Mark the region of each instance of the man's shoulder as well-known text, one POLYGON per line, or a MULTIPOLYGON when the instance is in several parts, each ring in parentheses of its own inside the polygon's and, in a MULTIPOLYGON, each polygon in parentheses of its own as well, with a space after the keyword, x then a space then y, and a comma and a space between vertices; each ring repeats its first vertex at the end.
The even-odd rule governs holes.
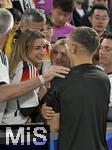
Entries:
POLYGON ((76 27, 71 24, 67 22, 66 21, 65 27, 69 28, 73 28, 74 29, 76 27))
POLYGON ((55 89, 59 89, 63 86, 64 86, 66 82, 66 78, 68 77, 62 78, 57 77, 55 78, 51 81, 51 88, 55 89))

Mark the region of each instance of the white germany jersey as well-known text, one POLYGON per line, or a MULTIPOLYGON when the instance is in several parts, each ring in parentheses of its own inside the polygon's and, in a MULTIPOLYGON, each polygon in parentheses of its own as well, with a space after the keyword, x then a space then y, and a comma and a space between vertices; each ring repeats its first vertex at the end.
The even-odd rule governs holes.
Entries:
MULTIPOLYGON (((0 86, 2 82, 3 83, 7 83, 8 85, 9 81, 9 77, 8 66, 8 61, 6 56, 0 49, 0 86)), ((6 102, 0 102, 0 124, 1 124, 5 110, 6 106, 6 102)))
POLYGON ((5 54, 0 50, 0 82, 1 82, 9 83, 10 79, 9 81, 9 69, 8 60, 5 54))

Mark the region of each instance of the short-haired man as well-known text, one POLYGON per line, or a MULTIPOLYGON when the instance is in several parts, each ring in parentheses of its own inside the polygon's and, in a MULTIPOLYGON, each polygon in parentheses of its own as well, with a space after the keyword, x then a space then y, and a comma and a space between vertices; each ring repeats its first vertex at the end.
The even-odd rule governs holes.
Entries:
POLYGON ((107 3, 108 5, 108 0, 95 0, 92 2, 92 6, 90 6, 90 10, 85 14, 81 20, 81 26, 86 26, 91 27, 91 24, 89 20, 89 17, 91 13, 91 8, 96 4, 105 4, 103 5, 108 6, 107 3))
MULTIPOLYGON (((103 67, 106 73, 107 73, 111 83, 111 87, 112 85, 112 33, 109 33, 105 35, 104 36, 102 40, 99 52, 99 62, 102 66, 103 64, 103 67)), ((110 101, 109 107, 108 120, 111 121, 112 121, 112 90, 111 88, 110 101)))
MULTIPOLYGON (((109 9, 103 4, 102 4, 98 3, 100 4, 95 4, 92 8, 90 12, 90 16, 89 19, 91 23, 92 27, 98 34, 101 39, 104 34, 109 32, 107 29, 107 28, 109 21, 109 9)), ((99 59, 98 52, 99 54, 98 50, 97 50, 93 57, 93 63, 97 65, 99 59)))
POLYGON ((108 106, 110 95, 110 83, 108 77, 105 72, 96 67, 92 63, 92 58, 95 51, 99 45, 99 38, 97 32, 92 29, 88 27, 80 27, 73 31, 67 41, 68 49, 67 54, 70 60, 70 64, 72 68, 70 72, 66 77, 66 79, 61 79, 57 78, 51 82, 51 88, 43 100, 47 100, 47 104, 53 107, 56 113, 53 119, 47 121, 51 126, 51 130, 54 131, 60 126, 59 135, 59 145, 58 149, 61 150, 100 150, 107 149, 106 138, 105 136, 106 132, 106 122, 107 118, 108 106), (59 120, 60 117, 60 122, 59 120))
POLYGON ((73 10, 74 5, 72 0, 53 0, 52 14, 51 19, 54 25, 53 30, 52 36, 51 38, 51 42, 55 42, 58 39, 64 37, 68 37, 69 34, 73 31, 74 27, 75 26, 72 26, 69 22, 68 24, 68 20, 73 10))
POLYGON ((26 9, 22 16, 20 24, 20 29, 23 30, 31 28, 39 30, 39 31, 43 31, 44 29, 44 27, 46 23, 46 18, 44 14, 35 9, 31 8, 32 9, 26 9))
POLYGON ((95 4, 92 8, 91 10, 89 19, 91 23, 93 29, 98 33, 99 37, 101 37, 106 31, 107 33, 106 29, 109 22, 109 9, 103 4, 95 4))
POLYGON ((46 82, 50 80, 56 76, 64 77, 59 75, 61 74, 58 73, 66 73, 66 69, 68 68, 62 67, 54 67, 50 68, 48 72, 42 76, 40 76, 31 80, 26 81, 16 84, 10 84, 9 78, 8 67, 8 61, 6 56, 3 52, 3 48, 8 39, 9 33, 13 26, 13 17, 9 11, 5 9, 0 9, 0 123, 1 125, 4 113, 6 106, 6 101, 8 101, 19 96, 23 95, 28 92, 37 88, 42 84, 44 84, 44 82, 46 82))

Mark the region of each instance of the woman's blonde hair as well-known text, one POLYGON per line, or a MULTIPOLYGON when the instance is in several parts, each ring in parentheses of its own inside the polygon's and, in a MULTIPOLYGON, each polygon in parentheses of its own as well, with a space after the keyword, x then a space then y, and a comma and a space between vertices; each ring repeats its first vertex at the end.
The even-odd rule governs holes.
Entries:
POLYGON ((66 43, 66 38, 63 38, 58 40, 53 44, 52 48, 55 49, 60 45, 64 45, 65 47, 66 43))
POLYGON ((57 47, 61 45, 62 45, 63 47, 64 45, 67 50, 66 39, 67 38, 63 38, 58 40, 52 45, 51 58, 52 61, 52 56, 53 52, 57 47))
POLYGON ((41 32, 34 29, 28 29, 22 32, 21 33, 20 35, 14 44, 12 49, 12 53, 11 57, 9 61, 9 68, 10 74, 15 68, 16 70, 16 68, 18 64, 21 60, 28 62, 30 61, 28 60, 26 55, 27 53, 27 51, 32 50, 33 44, 33 43, 36 39, 43 38, 44 38, 44 36, 41 32))

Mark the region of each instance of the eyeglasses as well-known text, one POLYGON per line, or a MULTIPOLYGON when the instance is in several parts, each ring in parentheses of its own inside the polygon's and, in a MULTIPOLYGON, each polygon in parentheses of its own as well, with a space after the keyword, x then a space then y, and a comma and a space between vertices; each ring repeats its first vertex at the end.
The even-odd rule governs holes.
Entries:
POLYGON ((95 15, 97 16, 93 16, 96 20, 100 20, 105 21, 108 19, 108 16, 103 16, 95 15))
POLYGON ((106 52, 112 52, 112 48, 108 46, 102 46, 101 44, 100 48, 100 52, 102 50, 106 52))

